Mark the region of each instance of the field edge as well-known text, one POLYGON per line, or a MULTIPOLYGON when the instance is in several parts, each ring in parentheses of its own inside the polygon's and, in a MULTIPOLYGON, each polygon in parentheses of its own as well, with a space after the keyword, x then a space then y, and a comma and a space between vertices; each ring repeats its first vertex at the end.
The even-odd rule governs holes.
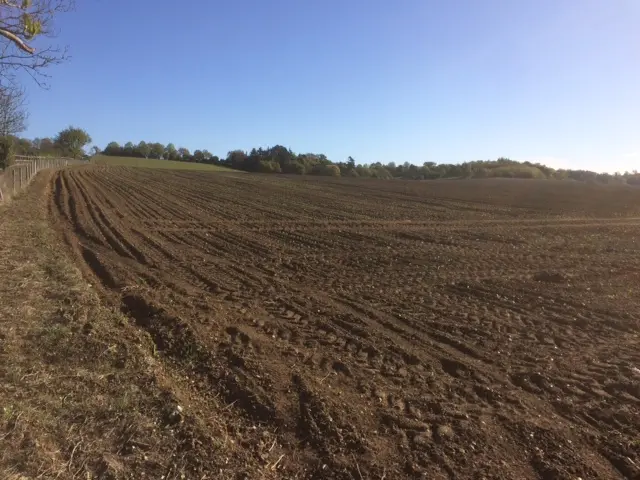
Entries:
POLYGON ((0 210, 0 376, 3 380, 0 384, 0 478, 15 480, 29 478, 140 478, 143 474, 153 478, 190 478, 194 473, 219 472, 218 478, 236 478, 237 471, 258 472, 255 462, 241 452, 235 452, 233 437, 225 432, 222 423, 203 420, 190 409, 192 402, 184 393, 189 385, 158 357, 151 336, 136 327, 118 306, 106 302, 88 276, 80 270, 74 254, 63 242, 47 208, 55 177, 53 171, 42 171, 29 189, 0 210), (207 449, 207 455, 200 455, 198 446, 207 449))

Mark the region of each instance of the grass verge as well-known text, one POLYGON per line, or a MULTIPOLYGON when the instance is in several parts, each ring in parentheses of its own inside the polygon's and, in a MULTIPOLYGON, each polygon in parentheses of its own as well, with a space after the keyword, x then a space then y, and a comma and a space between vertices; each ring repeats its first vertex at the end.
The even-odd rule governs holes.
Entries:
POLYGON ((9 205, 0 207, 0 478, 10 480, 49 478, 89 479, 148 478, 215 478, 204 472, 222 472, 217 466, 230 457, 220 439, 225 437, 222 425, 205 421, 188 411, 176 413, 178 405, 190 405, 181 380, 171 373, 153 353, 153 343, 148 334, 138 329, 118 309, 104 306, 95 287, 87 282, 48 223, 47 202, 52 172, 40 172, 28 190, 9 205))

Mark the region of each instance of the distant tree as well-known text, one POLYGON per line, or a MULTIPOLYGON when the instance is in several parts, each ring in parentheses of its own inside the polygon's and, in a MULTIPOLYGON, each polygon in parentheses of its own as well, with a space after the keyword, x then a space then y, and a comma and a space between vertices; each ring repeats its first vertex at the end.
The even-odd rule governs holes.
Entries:
POLYGON ((358 176, 364 178, 368 178, 373 177, 373 173, 370 168, 366 165, 358 165, 356 168, 356 172, 358 176))
POLYGON ((153 143, 151 144, 150 145, 150 157, 156 159, 162 159, 165 152, 165 147, 163 144, 159 143, 153 143))
POLYGON ((277 145, 264 152, 264 157, 269 160, 274 161, 281 165, 287 164, 296 160, 296 155, 289 149, 281 145, 277 145))
POLYGON ((92 141, 90 135, 85 130, 71 126, 58 133, 54 140, 55 145, 63 155, 67 155, 76 158, 80 158, 84 153, 83 148, 92 141))
POLYGON ((145 142, 144 141, 140 141, 136 149, 138 155, 144 158, 149 158, 149 157, 151 153, 151 146, 145 142))
POLYGON ((240 170, 244 170, 246 161, 248 157, 245 151, 239 150, 235 150, 229 152, 225 163, 229 165, 232 168, 240 170))
POLYGON ((103 152, 103 154, 111 156, 119 156, 123 154, 123 150, 121 146, 116 142, 110 142, 106 147, 103 152))
POLYGON ((135 155, 136 151, 134 144, 132 142, 128 142, 124 145, 122 155, 128 157, 132 157, 135 155))
POLYGON ((347 161, 347 165, 350 170, 353 169, 355 169, 356 163, 354 159, 350 156, 349 156, 347 161))
POLYGON ((281 166, 282 172, 289 174, 301 174, 301 175, 306 173, 306 168, 304 164, 296 159, 285 164, 281 166))
POLYGON ((47 137, 40 139, 39 144, 38 151, 39 155, 46 156, 54 155, 56 152, 56 147, 55 143, 53 139, 47 137))
POLYGON ((184 161, 191 161, 191 154, 188 148, 182 147, 178 149, 178 154, 181 160, 184 161))
POLYGON ((15 135, 25 130, 28 117, 26 109, 26 103, 24 90, 15 86, 0 86, 0 136, 15 135))
POLYGON ((195 150, 193 154, 193 161, 199 163, 204 163, 205 157, 205 156, 202 150, 195 150))
POLYGON ((170 143, 166 146, 165 151, 164 158, 170 160, 177 160, 179 159, 179 155, 177 150, 174 144, 170 143))
POLYGON ((202 153, 204 158, 204 162, 207 163, 212 163, 212 161, 213 155, 206 149, 202 151, 202 153))
POLYGON ((91 155, 94 156, 99 155, 101 152, 100 148, 96 145, 94 145, 91 149, 91 155))
POLYGON ((6 137, 10 139, 13 144, 13 153, 17 155, 36 155, 36 150, 35 150, 31 141, 25 138, 19 138, 11 135, 6 137))
POLYGON ((281 169, 280 165, 277 161, 273 160, 264 160, 260 161, 258 171, 265 173, 281 173, 281 169))
POLYGON ((336 176, 336 177, 341 175, 340 168, 336 165, 316 164, 318 165, 314 166, 311 172, 313 175, 332 176, 336 176))

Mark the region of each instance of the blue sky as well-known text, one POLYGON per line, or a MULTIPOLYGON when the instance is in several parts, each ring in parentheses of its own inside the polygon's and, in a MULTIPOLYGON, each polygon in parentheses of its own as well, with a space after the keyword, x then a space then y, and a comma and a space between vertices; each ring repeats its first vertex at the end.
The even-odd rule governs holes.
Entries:
POLYGON ((352 156, 359 162, 457 162, 506 156, 519 160, 542 161, 552 166, 608 171, 640 168, 640 0, 262 0, 192 1, 144 0, 79 0, 76 11, 59 19, 57 43, 70 45, 72 61, 50 70, 50 90, 28 86, 31 114, 28 137, 50 136, 70 124, 85 128, 101 148, 111 141, 158 141, 192 149, 205 148, 222 157, 231 149, 283 144, 298 152, 321 152, 337 162, 352 156))

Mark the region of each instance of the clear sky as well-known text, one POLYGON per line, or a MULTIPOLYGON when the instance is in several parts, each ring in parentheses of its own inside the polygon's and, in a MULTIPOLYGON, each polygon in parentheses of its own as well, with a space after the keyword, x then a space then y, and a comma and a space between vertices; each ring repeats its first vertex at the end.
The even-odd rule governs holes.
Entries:
POLYGON ((27 137, 51 136, 69 124, 85 128, 101 148, 111 141, 155 141, 208 150, 223 157, 230 150, 282 144, 299 153, 324 153, 334 162, 352 156, 360 163, 397 161, 451 163, 504 156, 520 160, 541 161, 553 166, 608 171, 640 169, 640 0, 362 0, 77 0, 77 11, 60 18, 58 43, 70 45, 72 61, 51 70, 50 90, 29 86, 31 117, 27 137))

